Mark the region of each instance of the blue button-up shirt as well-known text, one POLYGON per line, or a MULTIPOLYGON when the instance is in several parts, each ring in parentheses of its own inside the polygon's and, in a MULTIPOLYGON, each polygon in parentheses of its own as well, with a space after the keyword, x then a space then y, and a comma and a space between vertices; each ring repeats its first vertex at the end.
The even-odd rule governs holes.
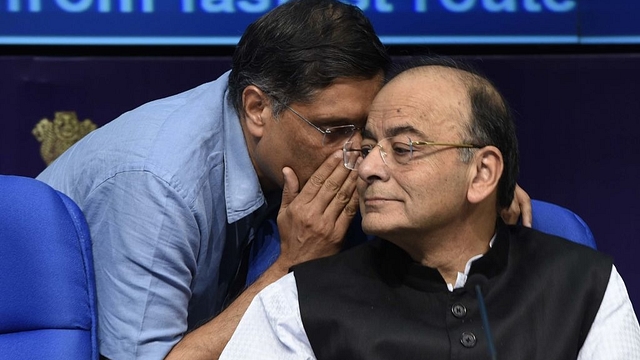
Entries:
POLYGON ((38 178, 71 197, 83 210, 91 231, 96 275, 99 318, 99 346, 102 354, 113 359, 163 358, 188 330, 216 315, 221 310, 229 280, 224 274, 234 274, 237 267, 238 251, 246 240, 243 229, 236 229, 233 223, 247 227, 247 217, 264 204, 264 198, 247 150, 239 120, 227 97, 228 73, 214 81, 177 95, 148 103, 119 117, 83 138, 46 169, 38 178), (223 261, 222 256, 226 252, 233 261, 223 261))

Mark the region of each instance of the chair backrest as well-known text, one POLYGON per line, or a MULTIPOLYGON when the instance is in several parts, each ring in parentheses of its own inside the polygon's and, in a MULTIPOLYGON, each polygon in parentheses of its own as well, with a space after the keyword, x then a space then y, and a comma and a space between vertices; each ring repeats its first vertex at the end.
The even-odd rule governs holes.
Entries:
POLYGON ((97 320, 94 271, 89 230, 82 212, 70 198, 37 180, 25 177, 0 175, 0 359, 98 359, 97 330, 97 320))
POLYGON ((550 203, 538 200, 532 200, 532 207, 533 221, 532 228, 550 234, 562 237, 570 240, 596 249, 596 243, 593 235, 587 224, 577 215, 571 211, 563 207, 550 203))

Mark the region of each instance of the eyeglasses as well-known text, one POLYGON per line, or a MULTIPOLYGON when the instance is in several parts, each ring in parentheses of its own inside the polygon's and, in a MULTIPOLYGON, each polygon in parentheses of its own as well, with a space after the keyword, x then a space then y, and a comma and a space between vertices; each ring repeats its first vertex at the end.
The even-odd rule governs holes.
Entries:
POLYGON ((415 157, 416 153, 421 152, 424 146, 443 146, 453 148, 480 148, 483 146, 472 144, 466 144, 448 143, 425 141, 413 141, 408 137, 390 137, 381 140, 375 144, 369 144, 364 141, 360 148, 356 148, 353 141, 348 141, 344 144, 343 151, 343 163, 346 168, 352 170, 357 170, 360 163, 360 159, 366 158, 375 147, 379 148, 383 162, 388 166, 391 164, 407 164, 415 157), (389 152, 385 149, 389 143, 391 146, 389 152))
POLYGON ((353 124, 328 127, 325 130, 317 126, 300 114, 294 109, 287 105, 281 104, 302 120, 311 126, 318 131, 323 134, 322 145, 333 146, 331 145, 341 144, 352 137, 356 130, 362 130, 353 124))

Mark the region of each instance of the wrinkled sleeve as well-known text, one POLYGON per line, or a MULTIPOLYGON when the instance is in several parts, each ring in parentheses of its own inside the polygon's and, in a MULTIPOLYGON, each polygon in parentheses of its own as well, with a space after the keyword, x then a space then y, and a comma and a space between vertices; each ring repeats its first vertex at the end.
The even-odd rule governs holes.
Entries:
POLYGON ((615 266, 613 266, 609 282, 599 309, 584 344, 579 353, 578 360, 640 360, 640 327, 624 283, 615 266))
POLYGON ((116 174, 95 188, 84 204, 85 215, 92 226, 93 250, 96 276, 99 322, 99 345, 101 353, 111 359, 163 358, 180 339, 187 329, 188 302, 191 296, 190 284, 196 268, 196 260, 199 241, 199 230, 189 206, 167 182, 150 172, 144 171, 124 171, 116 174))
POLYGON ((221 360, 257 359, 266 360, 316 360, 302 324, 297 296, 297 289, 293 272, 289 274, 267 287, 255 297, 221 356, 221 360))

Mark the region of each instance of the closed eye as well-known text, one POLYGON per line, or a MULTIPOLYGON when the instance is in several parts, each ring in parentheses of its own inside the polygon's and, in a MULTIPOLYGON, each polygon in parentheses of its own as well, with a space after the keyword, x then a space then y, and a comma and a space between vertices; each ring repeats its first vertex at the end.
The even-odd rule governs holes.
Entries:
POLYGON ((395 155, 402 156, 409 156, 412 152, 412 145, 407 144, 405 143, 398 142, 394 143, 392 148, 395 155))

